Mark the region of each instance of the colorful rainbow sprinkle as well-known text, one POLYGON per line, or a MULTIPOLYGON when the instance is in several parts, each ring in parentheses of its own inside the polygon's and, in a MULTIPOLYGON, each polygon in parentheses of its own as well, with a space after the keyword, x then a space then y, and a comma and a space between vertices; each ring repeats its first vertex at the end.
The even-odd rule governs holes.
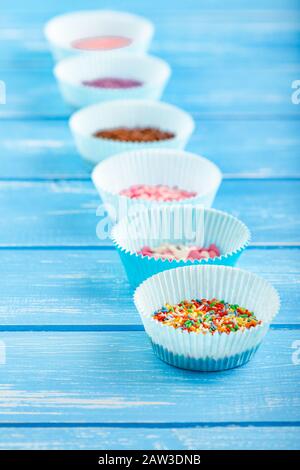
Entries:
POLYGON ((207 334, 206 333, 216 334, 216 332, 229 334, 229 333, 252 328, 262 323, 262 321, 257 319, 254 313, 236 304, 229 304, 223 300, 219 300, 215 298, 208 300, 204 299, 193 299, 190 301, 185 300, 175 305, 167 304, 152 315, 154 319, 162 323, 184 331, 207 334))

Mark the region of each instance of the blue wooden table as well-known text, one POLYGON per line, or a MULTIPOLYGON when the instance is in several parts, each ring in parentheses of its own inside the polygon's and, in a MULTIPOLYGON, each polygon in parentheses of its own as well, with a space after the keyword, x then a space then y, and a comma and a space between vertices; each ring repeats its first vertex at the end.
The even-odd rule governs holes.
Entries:
POLYGON ((70 0, 48 2, 16 0, 2 4, 0 19, 0 77, 7 85, 7 104, 0 106, 0 413, 0 449, 158 449, 299 448, 300 403, 299 392, 300 352, 299 277, 300 263, 299 250, 300 106, 292 103, 292 82, 300 78, 300 9, 298 0, 202 0, 128 1, 70 0), (88 8, 107 7, 126 10, 147 16, 155 22, 157 29, 151 51, 167 60, 173 68, 173 76, 163 98, 193 113, 198 127, 187 149, 205 155, 220 166, 225 176, 214 206, 237 215, 250 227, 253 236, 251 245, 241 259, 239 266, 260 274, 273 283, 281 294, 282 308, 256 357, 246 367, 221 373, 202 374, 175 369, 161 362, 154 356, 132 302, 132 295, 116 253, 109 242, 101 243, 96 236, 98 197, 90 180, 89 171, 76 152, 68 128, 69 109, 63 104, 52 74, 53 63, 42 33, 43 23, 53 15, 81 7, 88 8))

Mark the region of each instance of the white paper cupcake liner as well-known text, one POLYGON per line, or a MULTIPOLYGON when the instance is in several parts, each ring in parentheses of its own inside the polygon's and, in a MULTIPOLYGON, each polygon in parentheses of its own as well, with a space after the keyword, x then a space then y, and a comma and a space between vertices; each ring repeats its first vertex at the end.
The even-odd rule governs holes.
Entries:
POLYGON ((242 365, 250 359, 260 344, 268 329, 271 322, 279 310, 280 302, 277 291, 265 280, 249 272, 240 269, 224 266, 186 266, 162 272, 153 276, 142 283, 135 292, 134 301, 143 322, 145 329, 153 344, 155 353, 163 360, 175 366, 194 370, 213 371, 236 367, 242 365), (153 313, 167 303, 176 304, 185 299, 202 298, 210 299, 215 297, 233 304, 238 304, 254 312, 257 318, 264 323, 244 331, 240 330, 229 334, 191 333, 165 325, 153 319, 153 313))
POLYGON ((131 199, 118 193, 122 190, 136 184, 163 185, 176 186, 182 189, 196 192, 197 196, 176 202, 176 205, 188 204, 196 205, 211 206, 221 182, 222 176, 218 167, 207 159, 192 153, 170 149, 146 149, 138 151, 133 151, 113 156, 97 165, 92 172, 92 179, 98 191, 108 213, 112 220, 116 221, 143 209, 165 205, 174 205, 174 203, 131 199))
POLYGON ((94 103, 119 99, 143 99, 158 100, 161 96, 170 76, 171 70, 168 64, 164 61, 153 56, 147 55, 143 56, 123 53, 114 55, 104 55, 101 53, 82 54, 70 57, 59 62, 54 69, 54 74, 58 82, 64 100, 69 104, 75 107, 80 107, 89 105, 94 103), (142 82, 141 86, 120 89, 99 88, 83 85, 82 81, 107 77, 133 79, 142 82))
POLYGON ((118 251, 128 277, 130 284, 134 287, 138 286, 142 281, 159 272, 181 266, 192 265, 234 265, 250 241, 250 233, 246 225, 236 218, 226 213, 212 209, 204 209, 198 206, 186 205, 170 205, 168 206, 159 206, 147 209, 122 219, 112 230, 111 237, 118 251), (138 254, 143 246, 155 247, 165 243, 193 245, 208 247, 212 242, 221 250, 221 256, 199 260, 178 260, 158 259, 138 254))
POLYGON ((194 121, 190 115, 177 107, 165 103, 146 100, 115 100, 90 106, 82 109, 73 114, 69 122, 78 150, 82 157, 93 163, 97 163, 113 155, 130 150, 136 150, 144 148, 174 148, 183 149, 194 129, 194 121), (118 127, 142 127, 144 126, 157 127, 175 134, 174 138, 153 142, 128 142, 116 141, 109 139, 93 137, 93 134, 100 129, 106 129, 118 127))
POLYGON ((83 11, 78 11, 57 16, 47 22, 44 31, 46 38, 48 41, 55 60, 60 60, 70 55, 82 53, 83 51, 72 47, 72 42, 81 38, 106 35, 113 36, 122 36, 130 38, 132 41, 128 46, 118 49, 103 51, 104 54, 112 54, 116 51, 126 52, 141 53, 145 52, 148 48, 154 32, 153 24, 148 20, 140 16, 122 12, 103 10, 87 10, 83 11))

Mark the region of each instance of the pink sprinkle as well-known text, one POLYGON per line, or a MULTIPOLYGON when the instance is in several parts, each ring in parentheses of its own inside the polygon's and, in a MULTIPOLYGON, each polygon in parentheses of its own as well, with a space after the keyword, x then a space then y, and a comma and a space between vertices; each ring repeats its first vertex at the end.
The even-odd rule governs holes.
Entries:
POLYGON ((91 80, 86 80, 82 81, 82 85, 98 88, 117 89, 121 89, 139 87, 143 85, 143 82, 137 80, 131 79, 126 79, 109 77, 105 77, 103 78, 99 78, 91 80))
POLYGON ((140 254, 142 254, 144 256, 150 256, 152 255, 152 251, 150 247, 146 246, 142 248, 140 252, 140 254))
MULTIPOLYGON (((194 246, 190 246, 182 244, 162 244, 158 246, 153 248, 145 246, 137 253, 143 256, 147 256, 152 257, 155 259, 167 259, 171 261, 174 260, 198 260, 212 258, 216 257, 216 252, 202 247, 194 246)), ((214 245, 219 254, 221 253, 215 245, 214 245)))
POLYGON ((220 251, 216 245, 214 244, 210 244, 210 247, 209 245, 208 250, 213 250, 215 252, 216 256, 220 256, 220 251))
POLYGON ((108 50, 126 47, 132 43, 132 39, 127 37, 117 36, 98 36, 92 37, 83 38, 73 41, 71 44, 72 47, 77 49, 84 50, 108 50))
POLYGON ((145 185, 141 184, 139 185, 134 185, 129 188, 120 191, 120 195, 126 196, 132 199, 140 199, 156 201, 163 201, 168 202, 173 201, 177 201, 188 198, 195 197, 198 193, 185 190, 175 187, 170 187, 166 185, 145 185))
POLYGON ((211 258, 216 258, 214 257, 218 256, 214 250, 209 250, 209 254, 211 258))
POLYGON ((200 259, 201 255, 201 248, 200 250, 198 249, 192 249, 188 254, 188 259, 194 260, 195 259, 200 259))

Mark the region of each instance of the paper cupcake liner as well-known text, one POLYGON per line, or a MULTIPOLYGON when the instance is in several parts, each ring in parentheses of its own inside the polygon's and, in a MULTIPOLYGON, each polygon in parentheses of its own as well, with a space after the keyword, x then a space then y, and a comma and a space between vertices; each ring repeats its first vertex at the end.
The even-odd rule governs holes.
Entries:
POLYGON ((153 56, 143 56, 123 53, 112 55, 104 55, 99 53, 77 55, 63 60, 56 65, 54 70, 54 74, 58 82, 63 98, 70 106, 79 107, 86 106, 94 103, 119 99, 143 99, 158 100, 161 96, 169 78, 171 71, 169 65, 164 61, 153 56), (131 79, 141 81, 143 85, 136 87, 121 89, 95 88, 90 86, 83 85, 81 81, 94 79, 101 77, 111 77, 131 79))
POLYGON ((167 349, 151 341, 154 352, 161 360, 175 367, 190 370, 206 372, 215 372, 234 368, 242 366, 250 360, 257 350, 258 346, 251 349, 235 355, 218 359, 210 358, 203 358, 197 359, 183 355, 175 354, 167 349))
POLYGON ((184 148, 188 140, 194 129, 194 122, 192 118, 189 114, 174 106, 165 103, 146 100, 116 100, 97 104, 82 109, 73 114, 69 122, 78 150, 82 157, 94 163, 100 162, 108 157, 125 151, 134 150, 156 148, 174 148, 179 149, 184 148), (124 142, 101 138, 94 137, 93 133, 101 129, 120 127, 132 127, 151 126, 160 128, 174 133, 176 137, 156 142, 124 142))
MULTIPOLYGON (((60 60, 71 55, 81 54, 83 50, 72 47, 71 43, 76 40, 81 38, 105 35, 116 36, 124 36, 133 40, 128 46, 118 49, 114 49, 106 51, 100 51, 104 54, 114 54, 115 52, 142 53, 148 49, 154 32, 154 26, 150 21, 140 16, 127 13, 105 10, 85 10, 66 14, 55 17, 46 23, 44 33, 52 51, 53 56, 55 60, 60 60)), ((84 52, 90 53, 88 50, 84 52)))
POLYGON ((113 156, 105 161, 98 164, 92 173, 92 179, 98 191, 108 213, 112 220, 116 221, 143 209, 154 207, 175 205, 173 203, 132 199, 119 194, 121 190, 136 184, 162 185, 176 186, 182 189, 193 191, 198 194, 194 197, 175 202, 176 205, 202 205, 207 208, 211 206, 221 182, 222 176, 218 167, 206 158, 185 151, 168 149, 144 149, 139 151, 133 151, 113 156))
POLYGON ((280 304, 278 293, 268 282, 252 273, 236 268, 224 266, 188 266, 165 271, 153 276, 141 284, 134 293, 134 301, 143 322, 146 332, 154 345, 154 350, 161 359, 178 367, 205 371, 222 370, 242 365, 250 359, 260 344, 267 331, 272 320, 278 312, 280 304), (220 298, 230 303, 238 304, 254 312, 257 318, 262 320, 262 324, 244 331, 240 330, 229 334, 191 333, 170 327, 154 320, 152 314, 166 303, 175 304, 185 299, 200 298, 220 298))
POLYGON ((243 251, 250 241, 250 233, 246 225, 234 217, 226 213, 212 209, 205 209, 201 207, 188 205, 172 205, 150 208, 123 219, 113 228, 111 237, 118 251, 131 285, 135 288, 146 279, 159 272, 177 267, 191 265, 225 265, 234 266, 243 251), (220 249, 221 253, 219 257, 192 261, 159 259, 138 254, 143 246, 154 247, 164 243, 185 244, 206 247, 213 243, 220 249))

